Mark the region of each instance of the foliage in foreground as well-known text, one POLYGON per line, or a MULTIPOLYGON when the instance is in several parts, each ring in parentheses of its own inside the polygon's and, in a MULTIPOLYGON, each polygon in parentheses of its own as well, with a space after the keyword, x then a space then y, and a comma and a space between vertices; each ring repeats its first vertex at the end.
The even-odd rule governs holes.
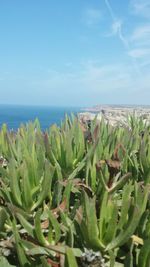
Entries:
POLYGON ((41 130, 38 121, 21 126, 16 133, 7 130, 4 124, 0 132, 0 261, 0 266, 7 267, 13 266, 22 267, 34 266, 39 267, 75 267, 79 266, 120 267, 126 266, 133 267, 150 267, 150 127, 143 123, 141 119, 130 117, 128 127, 113 127, 107 124, 102 120, 99 124, 95 119, 90 128, 86 125, 82 125, 75 117, 70 118, 66 117, 60 128, 54 125, 44 133, 41 130))

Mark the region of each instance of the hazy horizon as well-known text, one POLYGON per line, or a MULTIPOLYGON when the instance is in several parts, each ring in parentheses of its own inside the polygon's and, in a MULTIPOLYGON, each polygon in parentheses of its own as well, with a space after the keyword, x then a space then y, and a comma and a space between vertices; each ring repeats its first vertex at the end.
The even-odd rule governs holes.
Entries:
POLYGON ((140 107, 144 106, 142 107, 150 107, 150 104, 127 104, 117 103, 119 104, 111 103, 102 103, 104 104, 98 103, 93 105, 89 105, 85 106, 87 105, 80 106, 76 105, 77 106, 73 105, 54 105, 50 104, 52 105, 45 104, 47 105, 41 104, 31 104, 25 103, 21 104, 17 103, 18 104, 12 103, 0 103, 0 107, 7 106, 12 107, 10 106, 15 107, 27 107, 31 108, 33 107, 37 108, 35 107, 44 108, 57 108, 55 109, 62 108, 73 108, 84 109, 88 108, 86 109, 94 108, 100 106, 113 106, 120 107, 118 106, 127 107, 133 106, 138 107, 138 106, 140 107))
POLYGON ((88 0, 64 1, 34 0, 18 1, 6 0, 0 2, 0 31, 1 35, 0 50, 0 91, 1 95, 0 100, 0 104, 7 105, 79 107, 90 107, 100 104, 107 105, 149 105, 150 93, 150 50, 149 46, 150 42, 150 0, 129 0, 125 1, 105 0, 88 0))

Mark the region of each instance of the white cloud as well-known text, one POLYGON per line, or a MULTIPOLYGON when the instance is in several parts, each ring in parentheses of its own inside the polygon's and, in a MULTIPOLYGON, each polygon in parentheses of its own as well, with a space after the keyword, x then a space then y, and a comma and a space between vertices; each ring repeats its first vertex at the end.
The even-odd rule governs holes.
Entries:
POLYGON ((133 14, 141 16, 146 18, 150 18, 150 1, 148 0, 131 0, 130 5, 131 10, 133 14))
POLYGON ((83 18, 84 22, 89 26, 95 25, 99 23, 103 16, 102 17, 102 13, 100 9, 92 8, 88 8, 87 10, 86 8, 83 18))
MULTIPOLYGON (((48 70, 47 78, 41 81, 37 80, 31 83, 35 88, 39 87, 46 88, 53 91, 58 93, 58 90, 61 90, 65 94, 75 94, 83 96, 83 95, 87 96, 94 94, 98 95, 105 94, 110 94, 128 91, 132 88, 135 88, 135 74, 132 66, 125 64, 118 63, 120 64, 101 65, 97 63, 93 63, 90 61, 85 62, 87 63, 82 64, 82 70, 77 72, 63 72, 48 70)), ((80 65, 78 69, 81 69, 80 65)))
POLYGON ((136 63, 137 64, 139 69, 143 72, 143 71, 146 66, 149 68, 150 56, 150 24, 142 24, 134 29, 130 37, 130 42, 132 49, 130 48, 128 52, 128 55, 135 60, 137 60, 136 63), (139 63, 138 61, 139 59, 139 63))
MULTIPOLYGON (((41 100, 41 103, 50 103, 50 101, 61 105, 65 101, 71 105, 91 105, 97 102, 112 103, 130 103, 132 100, 135 104, 135 97, 137 98, 136 102, 140 101, 144 102, 148 101, 148 95, 150 95, 150 81, 149 70, 147 67, 142 76, 137 75, 130 61, 125 63, 122 62, 103 65, 100 62, 88 61, 75 65, 73 69, 67 69, 63 71, 53 70, 55 69, 39 70, 34 76, 30 77, 19 78, 16 84, 16 80, 11 80, 10 89, 17 85, 18 89, 18 94, 20 94, 20 88, 26 88, 27 96, 31 95, 30 100, 34 96, 34 102, 41 100), (141 97, 142 93, 143 91, 145 95, 145 99, 141 97), (138 99, 138 94, 141 98, 138 99)), ((7 88, 8 81, 3 84, 3 89, 7 88)))
POLYGON ((127 39, 123 36, 122 31, 122 21, 118 19, 119 20, 115 20, 112 24, 112 35, 118 35, 121 41, 124 45, 124 46, 128 47, 128 43, 127 39))
POLYGON ((128 42, 126 38, 124 36, 122 32, 122 26, 123 24, 121 20, 117 18, 113 10, 112 6, 111 6, 109 1, 108 0, 104 0, 107 8, 109 12, 112 19, 112 31, 110 35, 109 36, 115 35, 118 36, 121 41, 126 48, 128 48, 128 42))
POLYGON ((150 24, 147 24, 140 26, 136 28, 135 29, 132 34, 131 41, 139 41, 143 40, 142 41, 146 40, 150 40, 150 24))
POLYGON ((132 57, 133 58, 137 58, 138 59, 148 56, 150 56, 150 49, 140 48, 142 49, 133 49, 128 52, 128 55, 132 57))
POLYGON ((144 68, 146 67, 146 68, 150 67, 150 58, 149 59, 145 59, 140 65, 143 69, 144 68))
POLYGON ((140 66, 143 67, 147 65, 147 61, 148 63, 150 60, 150 47, 149 49, 150 43, 150 0, 130 0, 130 9, 132 13, 133 14, 138 16, 141 17, 140 24, 138 22, 138 26, 135 26, 135 27, 129 39, 130 39, 130 42, 132 49, 129 50, 128 55, 135 59, 140 59, 140 66))

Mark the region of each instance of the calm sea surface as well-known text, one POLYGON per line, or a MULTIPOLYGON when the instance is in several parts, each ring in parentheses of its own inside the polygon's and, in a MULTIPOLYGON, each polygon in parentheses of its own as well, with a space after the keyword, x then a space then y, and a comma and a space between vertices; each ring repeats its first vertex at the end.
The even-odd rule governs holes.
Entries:
POLYGON ((15 130, 19 127, 21 123, 25 123, 29 121, 33 121, 37 118, 39 119, 41 126, 43 130, 47 128, 54 123, 58 124, 59 126, 60 122, 64 119, 65 114, 71 115, 69 114, 73 113, 76 114, 82 109, 73 107, 74 108, 68 107, 49 107, 29 106, 16 106, 4 105, 0 105, 0 128, 3 123, 6 123, 9 129, 13 129, 15 130))

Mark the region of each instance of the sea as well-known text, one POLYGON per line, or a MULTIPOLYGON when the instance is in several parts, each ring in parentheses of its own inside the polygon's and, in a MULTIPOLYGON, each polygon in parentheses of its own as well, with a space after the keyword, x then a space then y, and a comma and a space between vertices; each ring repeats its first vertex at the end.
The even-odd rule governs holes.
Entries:
POLYGON ((37 117, 40 122, 41 127, 42 131, 47 129, 53 124, 55 124, 60 125, 61 121, 65 118, 65 114, 69 115, 69 117, 72 113, 75 115, 82 110, 81 108, 77 107, 59 107, 39 106, 34 106, 4 105, 0 105, 0 128, 3 124, 3 123, 7 124, 8 129, 11 130, 17 130, 22 123, 25 124, 28 122, 34 121, 37 117))

